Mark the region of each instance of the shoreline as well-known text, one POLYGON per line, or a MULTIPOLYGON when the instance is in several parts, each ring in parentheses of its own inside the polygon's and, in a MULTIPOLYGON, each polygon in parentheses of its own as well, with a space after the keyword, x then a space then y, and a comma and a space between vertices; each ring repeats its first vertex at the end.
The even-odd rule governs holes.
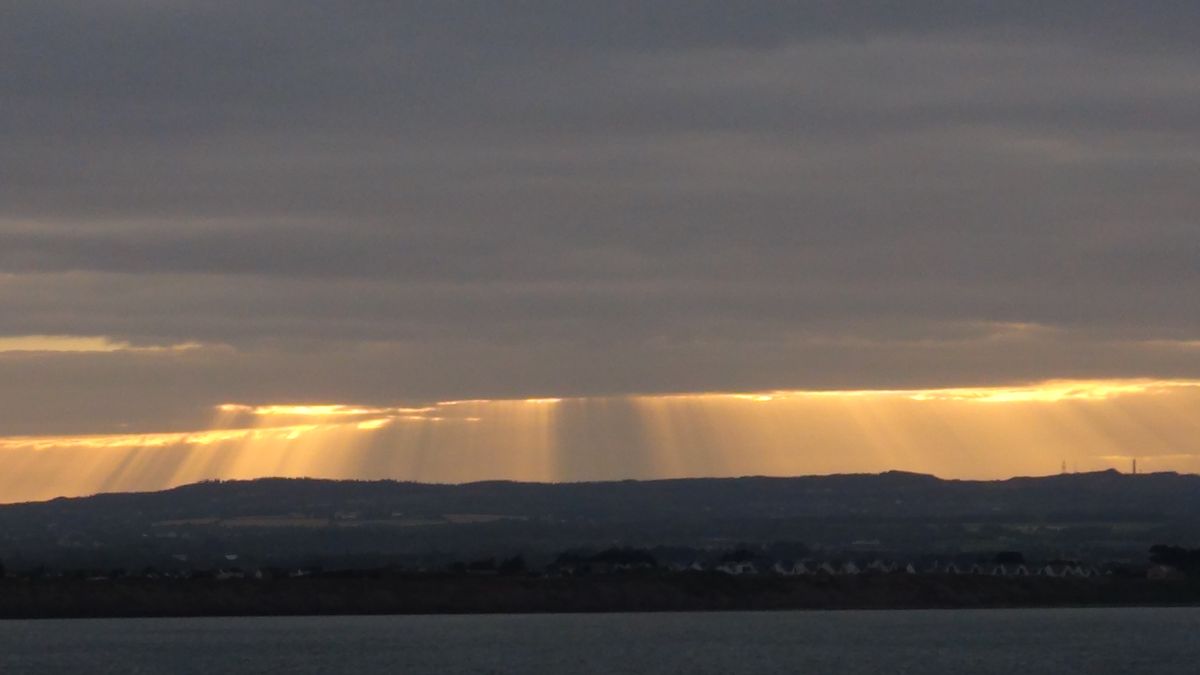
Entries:
POLYGON ((334 577, 269 580, 167 580, 123 579, 100 581, 73 579, 6 580, 0 584, 0 619, 157 618, 308 616, 655 613, 688 612, 1111 608, 1132 607, 1156 608, 1200 606, 1200 584, 1190 580, 1166 581, 1124 578, 1088 580, 889 575, 857 578, 730 577, 717 574, 659 574, 564 578, 408 574, 375 578, 334 577))
POLYGON ((156 620, 209 619, 242 619, 358 617, 365 618, 382 617, 485 617, 631 615, 712 614, 841 613, 872 612, 994 612, 1034 610, 1048 610, 1187 609, 1200 608, 1200 600, 1185 603, 1167 604, 1127 604, 995 606, 966 606, 958 607, 936 606, 925 607, 919 606, 809 608, 745 609, 696 609, 560 611, 392 612, 364 613, 314 613, 302 614, 258 613, 236 614, 155 614, 64 616, 0 616, 0 623, 56 621, 156 620))

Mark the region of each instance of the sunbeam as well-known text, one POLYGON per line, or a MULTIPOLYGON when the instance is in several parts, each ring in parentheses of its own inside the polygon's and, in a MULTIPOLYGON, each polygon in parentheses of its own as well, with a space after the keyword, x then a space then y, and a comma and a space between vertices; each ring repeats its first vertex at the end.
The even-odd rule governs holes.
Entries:
POLYGON ((557 481, 704 476, 825 474, 899 469, 962 478, 987 478, 1053 473, 1064 462, 1077 469, 1125 468, 1135 456, 1146 470, 1194 470, 1200 466, 1200 382, 1179 380, 1117 380, 1109 381, 1055 381, 1020 386, 915 390, 804 391, 445 401, 416 406, 379 406, 344 404, 221 404, 215 407, 211 429, 168 433, 0 437, 0 455, 7 469, 0 477, 0 500, 10 502, 111 491, 152 490, 206 479, 241 479, 270 476, 417 480, 431 482, 461 482, 492 479, 557 481))

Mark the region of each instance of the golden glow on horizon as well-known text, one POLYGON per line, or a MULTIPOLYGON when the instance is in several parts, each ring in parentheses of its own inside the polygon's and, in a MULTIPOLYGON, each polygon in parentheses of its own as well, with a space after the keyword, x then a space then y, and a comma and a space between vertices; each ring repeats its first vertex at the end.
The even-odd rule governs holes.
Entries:
POLYGON ((28 336, 0 337, 0 352, 16 352, 20 351, 43 352, 109 352, 122 350, 131 347, 128 343, 110 341, 107 337, 32 335, 28 336))
POLYGON ((293 405, 270 405, 254 406, 231 403, 216 406, 219 411, 227 413, 244 413, 259 416, 335 417, 375 415, 385 414, 389 415, 408 414, 412 415, 424 413, 434 410, 433 406, 408 408, 400 407, 360 407, 337 404, 293 405))
POLYGON ((1054 402, 1073 400, 1105 400, 1119 395, 1159 393, 1175 389, 1200 387, 1200 381, 1185 380, 1133 379, 1115 380, 1052 380, 1028 385, 963 388, 833 390, 778 390, 766 392, 742 393, 707 392, 703 393, 668 394, 656 398, 691 399, 722 397, 761 402, 792 398, 903 398, 918 401, 966 401, 982 403, 1054 402))
POLYGON ((0 449, 17 449, 46 450, 62 448, 82 449, 159 448, 174 446, 191 445, 205 446, 232 441, 294 440, 308 433, 323 430, 329 430, 344 426, 364 430, 380 429, 392 420, 384 419, 346 425, 336 424, 306 424, 251 428, 216 429, 204 431, 132 434, 77 435, 65 436, 17 436, 0 438, 0 449))
POLYGON ((503 479, 546 481, 724 475, 779 475, 906 470, 956 477, 988 478, 1053 473, 1063 461, 1082 470, 1126 467, 1133 456, 1145 470, 1199 470, 1200 453, 1200 381, 1139 379, 1135 380, 1064 380, 1017 386, 899 390, 789 391, 444 401, 418 406, 376 406, 330 403, 276 404, 221 403, 208 430, 161 433, 0 437, 0 502, 109 491, 158 489, 199 480, 285 476, 344 478, 392 478, 439 482, 503 479))
POLYGON ((1132 381, 1102 381, 1098 382, 1054 381, 1035 386, 1020 387, 935 389, 917 393, 910 396, 915 400, 955 400, 985 403, 1041 402, 1053 402, 1077 400, 1104 400, 1118 396, 1136 394, 1159 393, 1181 387, 1198 387, 1200 383, 1186 381, 1136 380, 1132 381))
POLYGON ((113 340, 104 336, 36 335, 0 337, 0 353, 15 352, 103 353, 130 351, 135 352, 177 352, 198 349, 203 346, 192 342, 161 346, 135 346, 127 342, 113 340))

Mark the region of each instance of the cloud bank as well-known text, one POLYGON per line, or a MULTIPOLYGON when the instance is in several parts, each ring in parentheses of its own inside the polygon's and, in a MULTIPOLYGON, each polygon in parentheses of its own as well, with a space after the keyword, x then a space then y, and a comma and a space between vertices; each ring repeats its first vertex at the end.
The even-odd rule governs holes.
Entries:
POLYGON ((0 349, 0 435, 154 433, 203 428, 218 403, 324 403, 394 407, 447 399, 606 396, 659 392, 969 387, 1065 378, 1200 378, 1200 190, 1200 51, 1200 8, 1188 2, 910 2, 890 7, 850 2, 643 3, 431 2, 337 4, 20 0, 6 4, 0 30, 0 344, 33 344, 35 336, 58 336, 57 349, 0 349))

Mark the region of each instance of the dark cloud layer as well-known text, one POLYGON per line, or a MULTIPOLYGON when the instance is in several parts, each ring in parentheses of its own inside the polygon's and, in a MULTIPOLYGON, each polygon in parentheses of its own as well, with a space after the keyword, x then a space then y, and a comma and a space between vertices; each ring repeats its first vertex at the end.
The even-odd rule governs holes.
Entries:
POLYGON ((61 2, 7 2, 0 21, 0 335, 101 335, 138 345, 206 344, 191 353, 0 354, 0 425, 4 430, 177 420, 222 400, 385 400, 729 389, 975 384, 1055 377, 1192 376, 1200 375, 1200 190, 1200 8, 1193 2, 747 2, 455 2, 61 2), (77 413, 71 424, 46 412, 65 405, 77 413))

